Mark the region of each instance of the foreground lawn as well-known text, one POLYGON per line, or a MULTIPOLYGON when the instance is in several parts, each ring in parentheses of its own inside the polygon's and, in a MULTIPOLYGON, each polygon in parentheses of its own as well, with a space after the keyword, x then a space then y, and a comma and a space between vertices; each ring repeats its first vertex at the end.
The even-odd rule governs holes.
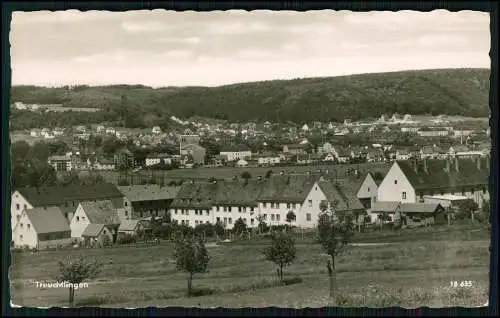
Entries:
MULTIPOLYGON (((195 275, 193 284, 196 289, 204 289, 206 296, 185 298, 186 274, 178 272, 171 257, 173 248, 169 242, 153 247, 114 247, 110 248, 60 251, 43 251, 36 254, 13 253, 11 271, 11 295, 13 304, 25 306, 67 306, 68 289, 41 289, 36 287, 35 281, 52 280, 57 271, 57 261, 67 255, 84 255, 90 258, 99 258, 103 263, 102 273, 96 280, 88 282, 90 287, 76 290, 76 305, 83 306, 119 307, 135 308, 149 306, 246 307, 276 306, 301 308, 328 306, 328 281, 326 263, 328 258, 317 244, 297 242, 297 260, 283 272, 287 278, 300 277, 302 282, 288 286, 272 287, 275 280, 275 268, 273 264, 265 261, 261 253, 263 245, 230 244, 208 248, 211 258, 208 273, 195 275)), ((376 307, 399 306, 409 308, 424 306, 434 307, 453 306, 476 306, 484 304, 488 298, 489 268, 489 240, 445 240, 417 242, 413 241, 381 245, 355 245, 350 247, 346 253, 337 259, 339 300, 340 306, 355 307, 361 306, 376 307), (451 288, 450 281, 472 281, 472 288, 451 288)))

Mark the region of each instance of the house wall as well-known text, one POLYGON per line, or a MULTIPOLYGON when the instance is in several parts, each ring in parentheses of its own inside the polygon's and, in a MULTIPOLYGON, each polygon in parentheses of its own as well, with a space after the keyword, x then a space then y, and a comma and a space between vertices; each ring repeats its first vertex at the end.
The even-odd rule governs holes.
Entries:
POLYGON ((251 151, 238 151, 236 152, 220 152, 220 155, 224 155, 227 156, 227 160, 230 161, 234 161, 240 159, 244 159, 247 157, 251 157, 251 151))
POLYGON ((79 205, 76 210, 74 215, 70 223, 71 233, 71 237, 74 238, 80 239, 82 238, 82 234, 90 222, 82 206, 80 205, 79 205))
POLYGON ((369 202, 368 207, 369 207, 374 203, 377 201, 378 190, 378 186, 371 175, 372 174, 367 174, 367 175, 361 186, 357 193, 358 200, 359 199, 369 199, 369 202))
POLYGON ((218 220, 224 224, 225 224, 227 229, 233 229, 235 222, 240 218, 244 220, 247 227, 255 227, 258 225, 257 216, 258 208, 254 206, 252 212, 252 207, 248 206, 213 206, 211 211, 212 211, 212 222, 215 224, 218 220))
POLYGON ((407 203, 416 203, 417 197, 416 199, 415 191, 409 181, 404 174, 397 163, 396 161, 389 170, 387 174, 381 183, 378 188, 377 201, 387 201, 407 203), (406 194, 406 199, 403 199, 403 192, 407 193, 406 194))
POLYGON ((13 230, 16 224, 18 219, 21 218, 22 213, 24 209, 32 209, 33 207, 18 191, 14 191, 14 192, 11 197, 11 229, 13 230))
POLYGON ((38 244, 38 249, 54 248, 59 246, 62 245, 62 246, 66 245, 70 245, 72 242, 69 231, 68 233, 68 237, 66 238, 53 240, 41 241, 39 239, 38 244))
POLYGON ((14 244, 14 247, 22 247, 27 246, 30 248, 38 248, 38 239, 36 231, 33 226, 26 213, 22 213, 19 220, 14 228, 12 232, 12 240, 14 244))
POLYGON ((309 193, 301 206, 299 213, 298 212, 297 217, 296 226, 303 228, 311 228, 316 227, 319 219, 319 215, 321 211, 320 206, 322 202, 327 200, 325 195, 320 188, 316 182, 311 189, 309 193), (310 219, 308 221, 308 215, 310 215, 310 219))
POLYGON ((208 221, 213 223, 212 215, 212 211, 208 208, 209 215, 206 214, 207 209, 181 208, 173 208, 169 210, 171 215, 172 221, 176 220, 179 224, 184 223, 194 228, 196 224, 195 222, 196 220, 205 222, 208 221), (203 211, 200 215, 199 211, 203 211), (198 214, 195 213, 198 211, 198 214))

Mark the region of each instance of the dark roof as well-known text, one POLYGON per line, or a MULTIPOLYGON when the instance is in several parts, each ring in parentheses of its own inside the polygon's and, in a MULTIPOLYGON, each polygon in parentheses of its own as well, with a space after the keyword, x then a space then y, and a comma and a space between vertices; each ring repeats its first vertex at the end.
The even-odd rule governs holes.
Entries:
POLYGON ((210 182, 188 183, 183 185, 171 205, 174 208, 211 208, 212 205, 257 206, 257 200, 263 188, 265 180, 217 180, 216 183, 210 182))
POLYGON ((488 185, 490 172, 489 165, 489 161, 484 159, 477 159, 481 161, 481 169, 478 169, 476 159, 454 159, 456 160, 426 160, 427 168, 427 173, 424 168, 424 161, 397 161, 397 163, 412 185, 415 190, 442 189, 459 189, 470 186, 484 186, 488 185), (458 162, 459 171, 455 171, 455 164, 458 162), (450 171, 446 171, 447 162, 449 163, 450 171), (417 168, 415 171, 415 164, 417 168))
POLYGON ((258 201, 267 201, 290 202, 303 202, 306 198, 311 188, 320 177, 317 175, 307 175, 297 174, 295 175, 283 175, 271 176, 266 182, 258 201))
POLYGON ((416 203, 402 203, 400 206, 400 212, 405 213, 433 213, 437 211, 441 206, 440 204, 417 203, 416 203))
POLYGON ((123 186, 117 187, 129 201, 133 202, 144 201, 167 200, 171 200, 175 198, 179 190, 179 187, 162 186, 154 184, 155 185, 137 185, 123 186))
POLYGON ((399 208, 400 204, 400 202, 392 201, 380 201, 376 202, 372 205, 371 210, 373 212, 394 212, 399 208))
POLYGON ((66 218, 63 215, 60 209, 56 207, 48 207, 46 208, 35 208, 26 210, 27 215, 35 230, 39 234, 49 233, 70 231, 70 228, 66 218))
POLYGON ((95 237, 99 235, 102 230, 103 230, 104 226, 103 224, 97 224, 91 223, 86 227, 82 234, 83 237, 95 237))
POLYGON ((82 207, 90 222, 91 223, 98 224, 111 225, 120 224, 120 221, 118 217, 117 210, 109 199, 104 201, 90 202, 89 201, 81 203, 82 207))
POLYGON ((119 228, 118 229, 119 233, 121 231, 134 231, 136 230, 139 223, 139 220, 123 220, 120 224, 119 228))
POLYGON ((345 183, 328 181, 319 181, 318 184, 329 202, 337 201, 337 206, 334 208, 338 211, 360 210, 364 208, 359 200, 356 195, 357 193, 357 189, 354 189, 350 183, 346 182, 345 183))
POLYGON ((103 183, 90 186, 76 185, 66 186, 44 187, 34 188, 36 187, 16 189, 32 206, 39 206, 60 205, 69 201, 80 201, 106 199, 121 197, 123 196, 116 186, 110 183, 103 183))

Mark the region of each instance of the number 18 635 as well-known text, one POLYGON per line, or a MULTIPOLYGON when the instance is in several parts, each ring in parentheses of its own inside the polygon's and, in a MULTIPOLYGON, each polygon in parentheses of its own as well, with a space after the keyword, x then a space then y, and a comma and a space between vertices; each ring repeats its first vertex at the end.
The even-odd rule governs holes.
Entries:
POLYGON ((451 281, 450 283, 451 287, 462 287, 460 288, 472 287, 472 281, 451 281))

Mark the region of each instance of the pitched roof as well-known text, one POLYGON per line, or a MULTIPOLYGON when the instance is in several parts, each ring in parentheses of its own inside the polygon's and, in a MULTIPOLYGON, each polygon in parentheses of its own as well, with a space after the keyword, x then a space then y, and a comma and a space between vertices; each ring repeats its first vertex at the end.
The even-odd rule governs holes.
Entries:
POLYGON ((218 183, 198 182, 187 182, 182 185, 175 199, 172 201, 171 206, 173 208, 193 208, 210 209, 212 205, 212 201, 219 187, 218 183))
POLYGON ((69 225, 66 219, 60 209, 56 207, 48 207, 46 208, 35 208, 26 210, 27 215, 35 230, 37 234, 52 233, 57 232, 70 231, 69 225))
POLYGON ((433 213, 442 205, 438 204, 414 203, 402 203, 400 206, 400 212, 407 213, 433 213))
POLYGON ((353 189, 351 185, 347 183, 343 183, 328 181, 319 181, 318 184, 329 202, 337 201, 337 206, 334 208, 338 211, 359 210, 363 209, 363 206, 359 200, 356 195, 357 191, 353 189))
POLYGON ((179 191, 180 187, 162 186, 154 184, 155 185, 139 185, 123 186, 117 187, 125 197, 132 202, 143 201, 168 200, 174 199, 179 191))
POLYGON ((405 161, 397 161, 397 163, 412 185, 416 190, 439 189, 454 189, 473 186, 483 186, 488 185, 490 172, 489 165, 489 161, 481 159, 481 169, 477 169, 477 163, 475 159, 456 159, 451 161, 445 160, 426 160, 427 168, 428 172, 425 172, 423 160, 419 162, 405 161), (454 170, 456 163, 458 163, 459 171, 454 170), (447 162, 449 163, 450 171, 446 171, 447 162), (415 164, 417 168, 415 171, 415 164))
POLYGON ((85 229, 82 234, 83 237, 94 237, 98 236, 101 232, 103 230, 104 226, 105 225, 101 224, 90 223, 85 229))
POLYGON ((16 190, 32 205, 37 206, 59 205, 69 201, 80 201, 106 199, 121 197, 123 196, 122 194, 114 184, 108 183, 98 184, 89 186, 79 185, 74 185, 66 186, 21 188, 16 190))
POLYGON ((317 175, 312 175, 297 174, 293 175, 279 175, 270 177, 265 184, 261 195, 257 201, 268 201, 291 202, 303 202, 306 198, 311 188, 320 177, 317 175))
POLYGON ((118 231, 134 231, 139 223, 139 220, 123 220, 120 225, 118 229, 118 231))
POLYGON ((120 224, 120 221, 118 217, 117 210, 109 199, 104 201, 90 202, 91 201, 81 202, 82 207, 90 222, 91 223, 108 225, 115 224, 120 224))
POLYGON ((399 202, 391 201, 379 201, 377 202, 376 202, 372 205, 371 210, 373 212, 395 212, 396 210, 400 205, 400 203, 399 202))

